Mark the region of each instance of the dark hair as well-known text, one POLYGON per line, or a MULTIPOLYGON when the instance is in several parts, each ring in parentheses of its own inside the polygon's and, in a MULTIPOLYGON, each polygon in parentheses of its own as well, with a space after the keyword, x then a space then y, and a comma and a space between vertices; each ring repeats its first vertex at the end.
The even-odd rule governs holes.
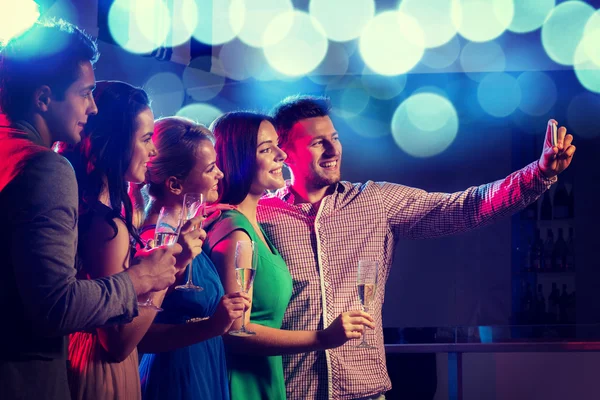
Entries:
POLYGON ((274 125, 279 137, 280 148, 286 148, 289 144, 289 134, 292 128, 298 121, 309 118, 328 116, 331 109, 331 104, 328 98, 319 96, 303 95, 293 95, 285 98, 273 108, 271 112, 274 121, 274 125))
MULTIPOLYGON (((72 146, 61 145, 59 151, 71 161, 77 176, 80 204, 80 214, 85 215, 96 203, 106 181, 110 198, 111 207, 115 215, 123 220, 133 238, 140 243, 139 237, 132 223, 133 214, 131 201, 127 193, 128 185, 124 177, 130 163, 133 151, 133 143, 137 127, 136 118, 141 112, 149 108, 150 102, 145 91, 120 81, 99 81, 94 92, 94 98, 99 110, 97 115, 90 115, 84 129, 81 142, 72 146)), ((116 237, 118 227, 111 223, 116 237)))
POLYGON ((224 175, 220 187, 220 195, 219 202, 236 205, 242 202, 248 194, 253 180, 256 167, 256 153, 258 132, 260 124, 264 121, 274 122, 269 116, 257 113, 244 111, 226 113, 218 118, 211 124, 210 128, 216 138, 215 148, 217 156, 217 165, 224 175))
POLYGON ((189 175, 196 163, 196 153, 198 144, 203 140, 208 140, 214 144, 214 137, 208 128, 189 119, 181 117, 168 117, 159 119, 155 123, 153 141, 158 153, 148 164, 146 180, 149 185, 148 192, 152 197, 160 196, 166 179, 173 176, 183 180, 189 175))
POLYGON ((72 24, 61 20, 43 23, 39 21, 22 34, 9 40, 4 48, 0 49, 0 109, 11 121, 21 118, 29 110, 31 98, 36 89, 43 85, 48 85, 59 100, 62 100, 66 89, 79 78, 80 68, 80 62, 90 61, 93 65, 99 57, 97 45, 88 35, 72 24))

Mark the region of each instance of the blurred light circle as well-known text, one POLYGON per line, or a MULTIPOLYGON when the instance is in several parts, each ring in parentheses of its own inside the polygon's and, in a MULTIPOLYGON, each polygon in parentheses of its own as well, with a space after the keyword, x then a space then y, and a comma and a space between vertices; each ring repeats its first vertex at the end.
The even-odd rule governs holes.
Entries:
POLYGON ((323 27, 329 39, 340 42, 349 41, 359 37, 364 28, 373 18, 375 14, 375 4, 374 0, 352 0, 350 4, 347 0, 311 0, 309 6, 309 12, 323 27))
POLYGON ((525 113, 534 116, 540 116, 546 114, 554 105, 557 99, 557 88, 555 82, 546 73, 537 71, 528 71, 520 74, 517 80, 521 93, 521 100, 518 108, 525 113))
POLYGON ((108 14, 108 23, 111 34, 116 43, 128 51, 134 53, 147 53, 151 52, 160 46, 166 44, 166 40, 171 28, 171 20, 169 10, 165 3, 161 0, 116 0, 112 5, 108 14))
POLYGON ((361 79, 363 86, 369 94, 372 97, 383 100, 388 100, 393 98, 400 94, 405 88, 407 80, 407 76, 404 74, 392 76, 383 76, 374 72, 367 67, 364 67, 361 79))
MULTIPOLYGON (((585 52, 587 57, 591 61, 597 65, 600 65, 600 9, 591 16, 585 26, 583 36, 581 40, 580 45, 585 52)), ((583 55, 579 55, 580 59, 584 57, 583 55)))
POLYGON ((480 104, 484 111, 495 117, 506 117, 516 110, 520 103, 521 99, 521 90, 517 81, 513 76, 501 72, 499 73, 492 73, 486 76, 479 84, 477 92, 477 97, 480 104))
POLYGON ((326 56, 323 60, 317 67, 308 77, 309 79, 318 84, 326 85, 327 84, 340 79, 346 74, 349 64, 349 56, 344 45, 338 42, 334 42, 329 44, 326 56))
POLYGON ((180 4, 173 9, 173 19, 171 35, 168 42, 170 47, 174 47, 182 44, 189 40, 197 26, 199 12, 195 0, 180 0, 180 4))
POLYGON ((143 87, 148 94, 151 101, 151 107, 156 118, 174 115, 183 103, 185 94, 183 84, 180 78, 172 72, 163 72, 154 75, 146 81, 143 87))
POLYGON ((7 42, 11 38, 20 34, 32 26, 36 21, 40 15, 37 4, 31 0, 27 0, 20 2, 19 7, 14 7, 11 0, 0 0, 0 44, 7 42))
POLYGON ((217 96, 223 88, 225 83, 225 77, 208 72, 213 64, 219 62, 216 58, 208 56, 193 59, 188 66, 184 69, 182 78, 185 89, 188 95, 196 101, 207 101, 217 96))
POLYGON ((546 52, 551 59, 557 63, 564 65, 573 65, 574 59, 575 51, 583 35, 586 24, 594 12, 594 8, 582 1, 576 1, 572 0, 561 3, 554 8, 542 26, 541 33, 542 44, 546 52))
POLYGON ((523 33, 533 31, 541 27, 548 16, 555 6, 556 0, 514 0, 514 16, 508 30, 518 33, 523 33))
POLYGON ((245 65, 246 51, 248 46, 238 40, 233 40, 222 45, 219 54, 219 58, 226 76, 232 79, 240 81, 244 80, 250 77, 250 73, 245 65))
POLYGON ((244 21, 238 34, 240 40, 250 46, 260 48, 267 44, 273 44, 278 42, 287 34, 289 27, 282 26, 282 30, 278 32, 270 32, 276 36, 265 37, 265 31, 271 21, 281 14, 288 14, 293 11, 293 6, 291 0, 243 0, 245 15, 244 21))
POLYGON ((433 69, 443 69, 453 64, 458 58, 461 50, 460 41, 456 36, 442 46, 427 49, 422 58, 421 63, 433 69))
POLYGON ((401 0, 398 10, 401 12, 414 18, 422 29, 424 34, 424 46, 427 48, 435 48, 443 45, 455 37, 457 30, 452 21, 451 14, 451 3, 447 0, 401 0))
POLYGON ((264 47, 264 53, 269 64, 275 69, 286 75, 295 76, 303 75, 307 74, 316 68, 324 58, 327 52, 328 42, 325 32, 318 21, 317 21, 306 13, 298 11, 290 13, 280 14, 270 23, 265 32, 266 37, 276 34, 284 26, 289 23, 291 14, 293 17, 292 22, 287 33, 283 39, 275 44, 269 44, 264 47))
POLYGON ((584 92, 573 97, 567 109, 567 119, 568 133, 573 134, 576 138, 579 136, 586 138, 595 138, 600 136, 600 129, 597 122, 598 118, 598 110, 600 110, 600 95, 595 93, 584 92))
POLYGON ((198 7, 198 22, 192 34, 195 39, 203 43, 211 45, 219 45, 227 42, 231 40, 240 32, 245 21, 245 10, 243 0, 221 0, 217 1, 209 0, 195 0, 198 7))
POLYGON ((380 117, 372 117, 363 113, 347 119, 346 121, 349 127, 359 136, 369 138, 377 138, 389 135, 390 131, 390 125, 380 117))
POLYGON ((391 124, 391 129, 394 140, 401 149, 412 156, 421 158, 434 156, 442 152, 449 147, 456 137, 458 130, 458 116, 452 103, 445 98, 431 93, 421 93, 410 97, 400 104, 394 113, 391 124))
POLYGON ((384 75, 397 75, 405 73, 412 69, 422 58, 424 51, 424 37, 423 32, 416 20, 412 17, 395 11, 386 11, 374 17, 365 28, 359 40, 359 47, 361 55, 366 65, 375 72, 384 75))
POLYGON ((185 106, 178 111, 175 115, 188 118, 198 123, 200 123, 208 127, 216 118, 223 114, 221 110, 214 106, 209 104, 203 103, 194 103, 185 106))
POLYGON ((366 90, 363 87, 360 79, 352 77, 338 81, 337 81, 327 86, 325 92, 330 99, 332 106, 332 113, 344 118, 349 118, 358 115, 364 111, 368 105, 370 97, 366 90))
POLYGON ((593 61, 585 50, 585 44, 583 41, 576 49, 574 61, 574 70, 577 78, 582 85, 587 89, 594 92, 600 93, 600 65, 593 61))
POLYGON ((423 86, 416 89, 412 94, 413 95, 424 93, 436 94, 437 95, 445 98, 449 98, 448 93, 444 90, 436 86, 426 85, 428 86, 423 86))
POLYGON ((478 73, 485 72, 500 72, 505 70, 506 66, 506 59, 505 54, 501 46, 495 42, 489 42, 485 43, 467 43, 462 50, 460 57, 460 61, 463 71, 472 79, 478 81, 484 78, 478 73))
POLYGON ((514 5, 513 0, 452 0, 452 5, 451 16, 454 25, 460 35, 473 42, 483 42, 492 40, 498 37, 508 28, 512 21, 514 14, 514 5))

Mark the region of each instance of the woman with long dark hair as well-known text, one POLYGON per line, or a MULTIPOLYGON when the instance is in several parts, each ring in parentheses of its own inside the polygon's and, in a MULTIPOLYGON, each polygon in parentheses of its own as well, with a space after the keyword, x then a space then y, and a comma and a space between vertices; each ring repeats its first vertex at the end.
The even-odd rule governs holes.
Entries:
MULTIPOLYGON (((278 146, 278 138, 271 119, 267 116, 249 112, 231 112, 220 117, 210 126, 216 139, 217 166, 223 171, 224 177, 220 186, 220 202, 236 205, 237 209, 224 211, 208 232, 204 248, 216 265, 226 293, 235 292, 240 289, 235 275, 235 250, 238 241, 254 241, 257 255, 256 271, 251 294, 252 298, 251 311, 246 313, 245 328, 256 333, 252 336, 240 337, 226 335, 231 396, 233 400, 244 399, 285 399, 286 394, 281 355, 327 349, 339 346, 353 338, 359 338, 365 326, 374 327, 372 318, 365 312, 357 310, 340 314, 328 328, 318 331, 291 331, 279 329, 292 292, 292 278, 282 257, 257 222, 256 212, 259 200, 267 191, 280 188, 285 184, 282 173, 283 163, 287 156, 278 146)), ((239 330, 241 326, 241 319, 232 323, 232 329, 239 330)))
MULTIPOLYGON (((80 270, 80 278, 98 278, 118 273, 127 268, 136 245, 144 246, 132 222, 132 205, 127 193, 128 182, 143 182, 150 157, 157 153, 152 140, 154 119, 146 93, 141 89, 119 81, 97 82, 94 98, 99 110, 97 115, 90 116, 83 132, 81 142, 72 148, 59 149, 71 162, 76 172, 79 190, 80 216, 79 220, 78 265, 83 266, 80 270)), ((148 308, 139 308, 139 314, 131 323, 120 325, 115 321, 115 325, 103 327, 89 332, 78 332, 70 336, 69 350, 71 391, 73 399, 141 399, 137 352, 136 347, 153 320, 156 312, 148 308)), ((184 250, 177 258, 177 266, 186 265, 200 250, 199 233, 191 230, 190 225, 200 221, 193 221, 182 228, 181 240, 184 250)), ((154 295, 154 302, 160 304, 166 292, 162 291, 154 295)))

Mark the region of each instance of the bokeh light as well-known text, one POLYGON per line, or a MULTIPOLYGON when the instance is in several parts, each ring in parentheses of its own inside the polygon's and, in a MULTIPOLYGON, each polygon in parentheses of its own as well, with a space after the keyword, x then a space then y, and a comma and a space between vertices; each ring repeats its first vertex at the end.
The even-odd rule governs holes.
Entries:
POLYGON ((374 72, 367 67, 364 67, 361 78, 362 84, 369 95, 375 98, 383 100, 388 100, 393 98, 400 94, 404 90, 407 81, 407 77, 405 74, 392 76, 383 76, 374 72))
POLYGON ((350 3, 346 0, 311 0, 309 6, 309 11, 310 15, 320 22, 324 29, 328 38, 334 41, 342 42, 352 40, 359 37, 366 25, 371 21, 375 14, 375 4, 374 0, 354 0, 350 3))
POLYGON ((457 28, 453 23, 451 17, 451 3, 447 0, 401 0, 399 7, 399 11, 414 18, 423 30, 425 40, 424 44, 426 48, 433 48, 441 46, 451 40, 457 34, 457 28))
POLYGON ((209 0, 195 0, 198 7, 198 23, 192 34, 195 39, 203 43, 211 45, 219 45, 227 42, 233 39, 241 30, 245 22, 245 8, 242 0, 221 0, 217 1, 209 0))
POLYGON ((14 7, 12 0, 0 0, 0 45, 6 42, 13 37, 23 32, 33 25, 40 15, 37 4, 34 1, 30 0, 21 1, 18 7, 14 7))
POLYGON ((514 16, 508 30, 518 33, 523 33, 533 31, 541 27, 548 16, 555 6, 556 0, 516 0, 514 3, 514 16))
POLYGON ((281 14, 293 12, 293 6, 291 0, 243 0, 243 5, 245 12, 244 22, 238 34, 238 38, 243 42, 252 47, 260 48, 265 45, 265 39, 267 44, 272 44, 277 42, 285 36, 289 27, 279 32, 273 37, 265 37, 265 32, 267 27, 271 21, 281 14))
POLYGON ((565 65, 573 65, 574 59, 575 51, 582 37, 587 22, 594 12, 594 8, 588 4, 582 1, 571 0, 561 3, 554 8, 543 24, 541 32, 542 44, 546 52, 551 59, 557 63, 565 65))
POLYGON ((208 127, 216 118, 224 113, 218 108, 210 104, 204 103, 193 103, 182 108, 175 114, 178 116, 185 117, 202 124, 208 127))
POLYGON ((420 93, 410 97, 400 104, 393 116, 391 124, 391 129, 394 140, 401 149, 412 156, 421 158, 434 156, 446 150, 452 143, 456 137, 458 130, 458 116, 452 103, 445 98, 433 93, 420 93))
POLYGON ((488 42, 486 43, 467 43, 462 50, 460 57, 460 62, 463 70, 472 80, 480 81, 485 75, 479 73, 498 72, 504 71, 506 67, 506 59, 505 54, 501 46, 495 42, 488 42))
POLYGON ((264 47, 264 53, 269 64, 275 69, 286 75, 297 76, 308 74, 319 65, 327 53, 328 41, 324 31, 319 22, 306 13, 298 11, 291 13, 281 14, 270 23, 265 32, 265 37, 275 35, 283 29, 289 29, 284 38, 275 44, 269 44, 264 47), (290 27, 290 14, 294 17, 290 27))
POLYGON ((583 58, 587 58, 597 65, 600 65, 600 10, 597 10, 589 19, 584 29, 583 36, 580 42, 579 46, 582 46, 582 50, 587 54, 584 55, 579 55, 580 60, 583 58))
POLYGON ((598 110, 600 110, 600 95, 595 93, 583 92, 573 97, 567 109, 567 120, 568 132, 572 134, 576 137, 595 138, 600 136, 600 128, 598 124, 598 110))
POLYGON ((534 116, 540 116, 546 114, 554 105, 557 99, 557 88, 555 83, 550 76, 543 72, 537 71, 527 71, 520 74, 517 80, 521 93, 521 100, 519 104, 519 109, 525 113, 534 116))
POLYGON ((460 39, 456 36, 448 42, 441 46, 433 48, 427 49, 422 57, 421 64, 422 64, 434 69, 443 69, 453 64, 458 58, 461 50, 460 39))
POLYGON ((173 13, 172 28, 167 44, 171 47, 174 47, 182 44, 189 40, 197 26, 199 13, 195 0, 180 0, 179 6, 173 8, 172 15, 173 13))
POLYGON ((388 122, 382 118, 373 116, 368 112, 366 112, 347 119, 346 121, 351 130, 361 137, 370 138, 377 138, 386 136, 390 134, 390 126, 388 122))
POLYGON ((352 76, 332 83, 327 86, 324 93, 329 97, 332 105, 332 113, 344 118, 349 118, 360 114, 365 110, 369 103, 370 96, 364 88, 360 79, 352 76))
POLYGON ((582 41, 578 46, 575 53, 574 62, 574 70, 577 78, 582 85, 587 89, 594 92, 600 93, 600 65, 596 63, 590 58, 588 53, 586 50, 586 43, 582 41))
POLYGON ((308 77, 309 79, 318 84, 326 85, 330 83, 338 80, 344 76, 348 70, 349 64, 349 55, 343 43, 333 42, 329 44, 326 56, 313 72, 308 77))
POLYGON ((478 87, 477 96, 479 103, 485 112, 495 117, 505 117, 511 114, 519 106, 521 99, 521 90, 517 81, 514 77, 505 73, 500 72, 498 73, 491 73, 481 80, 478 87))
POLYGON ((208 72, 211 66, 220 62, 218 59, 208 56, 193 59, 183 72, 182 78, 185 89, 188 95, 196 101, 202 102, 212 99, 218 95, 224 87, 226 77, 208 72))
POLYGON ((219 51, 219 59, 223 69, 224 74, 231 79, 241 81, 250 77, 250 73, 246 67, 245 59, 246 57, 246 49, 250 48, 239 40, 233 40, 222 45, 219 51))
POLYGON ((469 40, 475 42, 483 42, 492 40, 498 37, 508 28, 512 21, 514 14, 514 5, 513 0, 452 0, 452 9, 451 14, 452 20, 459 34, 469 40))
POLYGON ((156 118, 171 116, 177 112, 183 103, 185 94, 183 83, 180 78, 176 74, 169 72, 162 72, 152 76, 143 86, 151 101, 151 107, 156 118))
POLYGON ((134 53, 148 53, 165 44, 168 35, 171 28, 171 22, 170 13, 165 3, 161 0, 115 0, 110 9, 108 15, 108 25, 112 36, 116 43, 128 51, 134 53))
POLYGON ((414 18, 396 11, 386 11, 374 17, 364 29, 359 41, 359 47, 361 55, 365 63, 371 70, 383 75, 397 75, 405 73, 412 69, 422 58, 424 51, 424 37, 422 29, 414 18))

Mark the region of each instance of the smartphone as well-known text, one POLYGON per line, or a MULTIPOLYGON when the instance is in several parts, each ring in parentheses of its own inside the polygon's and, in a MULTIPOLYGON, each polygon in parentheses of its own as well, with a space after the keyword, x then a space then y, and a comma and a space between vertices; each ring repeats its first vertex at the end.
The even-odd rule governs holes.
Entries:
POLYGON ((557 146, 558 139, 557 134, 557 125, 556 123, 552 123, 551 125, 552 133, 552 146, 557 146))

